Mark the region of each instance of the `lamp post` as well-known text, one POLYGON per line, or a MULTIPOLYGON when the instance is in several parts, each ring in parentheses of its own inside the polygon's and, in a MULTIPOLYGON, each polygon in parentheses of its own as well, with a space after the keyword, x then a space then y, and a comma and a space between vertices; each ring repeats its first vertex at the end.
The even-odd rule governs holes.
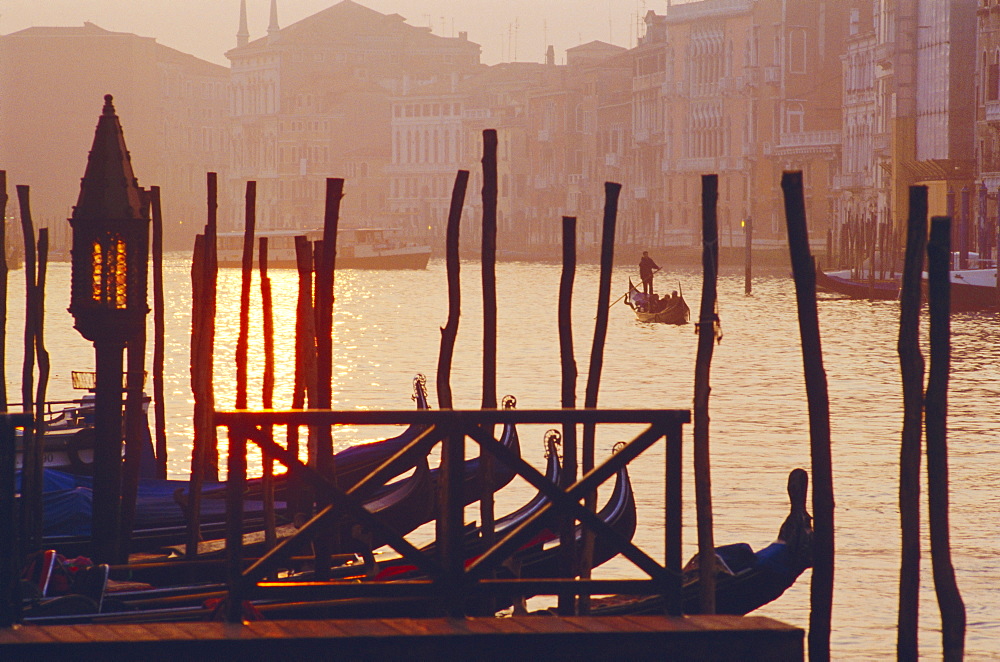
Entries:
POLYGON ((123 351, 126 345, 144 325, 147 312, 148 214, 135 176, 111 95, 106 95, 77 203, 69 220, 72 230, 72 264, 70 313, 75 317, 75 329, 94 344, 96 360, 94 480, 93 484, 92 553, 96 562, 120 562, 119 529, 121 515, 123 351))

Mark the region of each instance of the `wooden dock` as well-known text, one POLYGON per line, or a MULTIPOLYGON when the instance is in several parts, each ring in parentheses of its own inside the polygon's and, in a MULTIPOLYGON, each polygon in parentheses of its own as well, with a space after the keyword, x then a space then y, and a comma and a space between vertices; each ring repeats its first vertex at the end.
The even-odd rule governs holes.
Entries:
POLYGON ((640 660, 804 660, 804 631, 763 616, 685 616, 578 617, 528 616, 508 618, 464 618, 262 621, 234 625, 219 622, 29 626, 0 630, 0 659, 29 661, 98 659, 129 660, 201 660, 256 659, 279 660, 329 659, 370 660, 410 659, 423 660, 507 660, 511 658, 557 660, 617 659, 640 660))

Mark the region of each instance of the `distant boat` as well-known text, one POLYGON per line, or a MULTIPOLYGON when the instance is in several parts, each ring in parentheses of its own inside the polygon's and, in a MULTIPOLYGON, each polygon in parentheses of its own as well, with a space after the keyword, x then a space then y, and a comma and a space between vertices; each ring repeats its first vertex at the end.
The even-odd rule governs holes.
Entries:
POLYGON ((690 319, 690 310, 684 299, 682 294, 660 298, 653 294, 646 294, 639 291, 629 278, 629 289, 625 297, 625 302, 635 313, 637 319, 642 322, 661 323, 679 325, 686 324, 690 319))
MULTIPOLYGON (((952 312, 973 311, 1000 308, 1000 292, 997 287, 997 270, 994 266, 989 268, 956 270, 950 271, 950 294, 951 308, 952 312)), ((924 271, 922 286, 926 294, 927 280, 927 273, 924 271)))
POLYGON ((821 290, 855 299, 884 300, 899 300, 900 278, 878 279, 869 279, 863 275, 854 277, 851 269, 827 272, 817 268, 816 273, 816 287, 821 290))
MULTIPOLYGON (((336 264, 336 269, 426 269, 431 253, 430 246, 398 239, 392 236, 393 231, 379 228, 347 228, 338 230, 336 264)), ((255 240, 264 237, 268 238, 268 267, 280 269, 296 268, 295 236, 304 236, 310 241, 321 240, 324 232, 320 229, 284 229, 258 231, 255 235, 255 240)), ((239 232, 218 233, 218 263, 220 267, 240 267, 242 263, 244 233, 239 232)))

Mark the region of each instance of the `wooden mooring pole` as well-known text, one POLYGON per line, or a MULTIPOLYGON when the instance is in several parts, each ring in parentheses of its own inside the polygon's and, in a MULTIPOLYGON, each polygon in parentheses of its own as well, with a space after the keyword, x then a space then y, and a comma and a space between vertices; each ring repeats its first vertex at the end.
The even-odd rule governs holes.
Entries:
POLYGON ((713 526, 709 438, 709 421, 710 371, 715 342, 721 337, 716 309, 718 264, 718 234, 717 219, 718 175, 702 175, 703 285, 698 324, 696 330, 699 336, 695 370, 694 417, 694 460, 699 569, 699 598, 700 614, 715 614, 715 556, 713 526))
POLYGON ((167 477, 167 449, 164 389, 165 338, 165 307, 163 273, 163 226, 159 186, 151 186, 150 191, 150 201, 152 213, 152 241, 153 293, 154 344, 152 374, 153 372, 153 393, 156 475, 163 480, 167 477))
MULTIPOLYGON (((342 178, 326 178, 323 237, 319 243, 314 284, 315 288, 316 396, 316 407, 322 409, 332 409, 333 345, 333 310, 335 291, 334 275, 340 208, 345 182, 342 178)), ((316 465, 320 473, 336 484, 336 479, 331 427, 323 424, 316 431, 316 465)), ((337 543, 337 532, 318 536, 314 543, 317 579, 324 580, 329 578, 330 558, 337 543)), ((328 505, 329 500, 322 497, 316 504, 319 510, 328 505)))
MULTIPOLYGON (((496 381, 497 377, 497 314, 496 269, 497 205, 498 192, 497 169, 497 133, 495 129, 485 129, 483 133, 483 153, 482 162, 483 176, 482 203, 483 209, 481 251, 483 306, 483 344, 482 409, 497 409, 496 381)), ((480 502, 480 518, 483 540, 486 548, 491 548, 495 540, 495 515, 492 453, 480 452, 480 460, 482 471, 480 502)))
MULTIPOLYGON (((462 613, 461 579, 463 572, 464 555, 462 547, 463 511, 460 502, 463 490, 462 467, 464 460, 464 434, 449 429, 443 438, 441 456, 441 479, 438 485, 438 517, 436 521, 436 535, 441 564, 445 571, 445 585, 441 609, 446 614, 456 616, 462 613)), ((453 409, 453 402, 450 381, 451 368, 460 317, 461 305, 459 248, 460 222, 470 171, 458 170, 453 188, 446 231, 446 265, 449 307, 447 323, 441 330, 441 340, 436 381, 440 409, 453 409)))
MULTIPOLYGON (((605 199, 602 228, 601 254, 597 312, 588 372, 584 407, 597 408, 609 316, 612 274, 614 263, 614 247, 616 234, 618 203, 622 186, 618 183, 605 182, 605 199)), ((583 425, 582 462, 582 474, 590 472, 595 467, 595 447, 596 429, 593 424, 583 425)), ((595 533, 585 526, 584 531, 580 577, 590 579, 593 560, 595 533)), ((590 512, 597 512, 597 491, 593 490, 585 494, 584 505, 590 512)), ((589 596, 583 596, 582 604, 584 612, 589 609, 589 596)))
POLYGON ((931 222, 930 238, 928 242, 928 292, 930 361, 925 399, 925 414, 928 484, 930 544, 933 576, 941 617, 944 661, 963 660, 966 623, 965 607, 957 585, 951 557, 949 521, 949 489, 947 435, 947 396, 950 366, 950 316, 951 220, 946 217, 934 217, 931 222))
MULTIPOLYGON (((30 188, 19 184, 16 188, 19 203, 24 251, 25 303, 25 318, 23 340, 22 382, 21 387, 23 413, 34 414, 34 375, 38 296, 36 286, 36 247, 30 207, 30 188)), ((43 471, 41 437, 43 431, 40 427, 33 430, 25 429, 22 439, 23 454, 22 463, 22 527, 25 551, 30 552, 41 549, 42 541, 43 505, 41 500, 43 471)))
POLYGON ((918 660, 919 569, 920 565, 919 514, 924 362, 919 343, 919 322, 921 299, 921 275, 927 235, 928 189, 924 186, 912 186, 909 192, 909 213, 905 259, 900 295, 900 327, 898 339, 898 351, 900 359, 903 399, 903 420, 900 456, 900 483, 899 494, 901 529, 901 558, 897 639, 897 656, 899 660, 918 660))
MULTIPOLYGON (((576 265, 576 218, 564 216, 562 220, 563 241, 562 270, 560 281, 557 318, 561 369, 561 405, 563 409, 574 409, 576 405, 577 366, 575 361, 572 328, 572 297, 576 265)), ((561 517, 559 523, 562 577, 574 577, 577 570, 575 520, 571 517, 561 517)), ((560 487, 565 490, 576 481, 578 461, 577 454, 577 430, 575 424, 566 424, 561 427, 564 442, 563 468, 560 487)), ((558 598, 558 612, 562 615, 574 615, 576 608, 576 597, 572 594, 560 594, 558 598)))
POLYGON ((752 292, 752 253, 753 231, 753 220, 751 216, 747 216, 744 222, 745 248, 745 273, 744 277, 745 295, 749 296, 752 292))
MULTIPOLYGON (((271 283, 268 273, 268 237, 260 237, 258 242, 259 248, 259 268, 262 305, 262 323, 264 354, 264 370, 262 378, 262 407, 266 410, 273 408, 273 396, 275 385, 275 374, 274 331, 271 283)), ((276 529, 274 470, 273 459, 269 451, 262 449, 262 481, 265 546, 269 551, 277 544, 276 529)), ((267 426, 266 439, 273 440, 273 426, 267 426)))
POLYGON ((813 484, 813 512, 815 517, 809 636, 809 657, 813 662, 829 659, 834 575, 834 508, 828 389, 822 354, 815 289, 815 267, 810 253, 805 210, 802 173, 798 171, 783 173, 781 184, 783 191, 791 261, 795 284, 809 415, 813 484))

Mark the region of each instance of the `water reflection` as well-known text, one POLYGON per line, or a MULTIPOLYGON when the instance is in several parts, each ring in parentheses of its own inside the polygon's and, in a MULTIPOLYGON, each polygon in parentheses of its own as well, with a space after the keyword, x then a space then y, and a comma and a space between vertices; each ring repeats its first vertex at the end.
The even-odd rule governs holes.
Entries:
MULTIPOLYGON (((893 655, 899 558, 897 502, 901 399, 897 353, 898 307, 895 303, 823 300, 819 308, 824 357, 830 395, 836 499, 837 553, 833 646, 834 658, 871 658, 893 655)), ((788 278, 758 278, 751 297, 744 296, 742 273, 719 280, 719 309, 724 337, 714 354, 710 405, 715 536, 718 544, 745 541, 758 548, 773 540, 787 511, 786 478, 793 467, 809 467, 808 420, 793 286, 788 278)), ((1000 655, 1000 566, 995 553, 1000 491, 996 404, 1000 389, 1000 315, 966 314, 954 317, 949 427, 953 559, 969 615, 969 657, 1000 655)), ((336 275, 334 408, 406 409, 412 407, 409 382, 418 371, 428 375, 432 405, 441 327, 448 317, 444 264, 434 260, 426 271, 392 273, 344 272, 336 275)), ((516 394, 520 408, 554 408, 560 405, 560 360, 555 308, 561 271, 557 265, 498 264, 498 394, 516 394)), ((611 309, 599 400, 601 407, 691 407, 697 338, 691 325, 680 327, 640 324, 620 302, 611 309)), ((184 259, 167 260, 167 309, 166 388, 171 475, 182 476, 189 469, 191 400, 189 367, 190 274, 184 259)), ((67 313, 69 266, 50 265, 46 334, 53 367, 51 398, 70 398, 69 371, 93 368, 93 350, 73 329, 67 313)), ((462 312, 451 380, 456 408, 479 407, 482 362, 481 289, 478 265, 464 262, 462 312)), ((662 559, 663 451, 659 444, 634 463, 632 474, 640 512, 636 543, 662 559)), ((276 407, 289 407, 294 377, 293 335, 297 282, 294 270, 272 270, 276 343, 276 407)), ((239 286, 238 269, 221 272, 216 360, 216 400, 220 407, 233 406, 239 286)), ((583 401, 597 301, 598 268, 584 265, 576 276, 573 317, 579 404, 583 401)), ((938 619, 928 556, 924 553, 921 614, 923 654, 939 656, 938 619)), ((758 612, 807 627, 810 579, 808 573, 781 599, 758 612)), ((251 314, 250 406, 260 406, 262 364, 259 308, 251 314)), ((682 286, 693 312, 699 308, 700 273, 675 270, 658 276, 659 289, 682 286)), ((542 468, 544 426, 529 426, 520 433, 525 458, 542 468)), ((335 432, 336 447, 389 436, 394 430, 342 427, 335 432)), ((534 492, 518 479, 498 497, 498 511, 514 508, 534 492)), ((633 436, 634 430, 612 427, 598 431, 598 456, 608 455, 614 442, 633 436)), ((686 451, 685 522, 695 522, 689 444, 686 451)), ((8 392, 19 393, 20 356, 8 350, 8 392)), ((639 576, 627 561, 615 560, 600 570, 604 576, 639 576)), ((12 304, 7 333, 14 338, 23 324, 18 304, 12 304)), ((614 274, 613 298, 624 292, 630 269, 614 274)), ((22 272, 11 272, 11 301, 23 290, 22 272)), ((695 530, 685 528, 685 556, 695 553, 695 530)), ((926 316, 921 330, 926 355, 926 316)))

